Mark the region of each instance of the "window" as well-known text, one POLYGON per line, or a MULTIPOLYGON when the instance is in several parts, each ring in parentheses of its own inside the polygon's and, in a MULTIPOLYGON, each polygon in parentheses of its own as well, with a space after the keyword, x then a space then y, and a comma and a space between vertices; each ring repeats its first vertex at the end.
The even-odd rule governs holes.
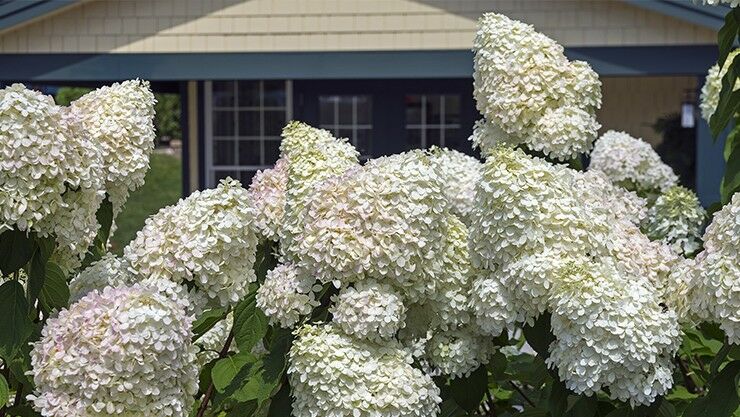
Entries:
POLYGON ((219 180, 230 176, 241 181, 246 188, 251 182, 251 178, 257 170, 269 168, 279 158, 279 148, 282 129, 291 116, 291 81, 266 80, 264 81, 217 81, 207 82, 205 87, 206 97, 206 144, 207 186, 215 186, 219 180))
POLYGON ((372 133, 372 98, 368 95, 320 95, 319 100, 319 124, 321 128, 329 130, 337 137, 346 137, 352 142, 359 152, 363 160, 369 159, 371 155, 372 133))
POLYGON ((427 148, 433 145, 455 149, 461 146, 460 95, 432 95, 409 95, 405 96, 406 108, 406 120, 407 142, 410 148, 427 148))

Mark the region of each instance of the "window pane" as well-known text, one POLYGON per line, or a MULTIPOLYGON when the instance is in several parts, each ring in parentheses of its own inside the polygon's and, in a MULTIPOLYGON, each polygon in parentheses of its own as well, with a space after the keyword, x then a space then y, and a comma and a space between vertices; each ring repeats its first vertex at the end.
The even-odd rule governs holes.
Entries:
POLYGON ((372 133, 372 129, 358 129, 355 139, 355 145, 360 155, 371 155, 372 133))
POLYGON ((234 81, 213 81, 212 86, 212 101, 214 106, 219 107, 234 107, 234 81))
POLYGON ((431 128, 426 130, 426 142, 425 147, 428 148, 434 145, 441 146, 441 133, 439 128, 431 128))
POLYGON ((365 95, 356 96, 357 124, 372 124, 372 100, 371 96, 365 95))
POLYGON ((350 142, 354 144, 354 140, 353 133, 352 129, 338 129, 336 132, 335 136, 339 138, 348 138, 350 142))
POLYGON ((407 144, 409 149, 414 149, 421 148, 422 140, 422 129, 407 129, 407 144))
POLYGON ((235 126, 234 123, 234 112, 229 110, 230 111, 213 111, 213 136, 233 136, 235 132, 234 131, 235 126))
POLYGON ((285 111, 281 110, 265 110, 264 113, 264 120, 265 124, 264 129, 264 136, 280 136, 282 130, 286 123, 285 116, 285 111))
POLYGON ((422 113, 422 96, 418 95, 408 95, 405 97, 406 107, 406 124, 421 124, 422 122, 421 111, 422 113))
POLYGON ((336 96, 320 96, 319 99, 319 115, 320 119, 319 123, 326 125, 333 125, 336 123, 334 115, 337 98, 336 96))
POLYGON ((441 95, 427 95, 426 112, 426 124, 441 124, 441 95))
POLYGON ((338 117, 338 124, 352 125, 353 121, 353 103, 352 96, 339 96, 338 104, 339 108, 338 117))
POLYGON ((213 165, 233 165, 235 158, 235 142, 231 140, 214 140, 213 157, 213 165))
POLYGON ((233 178, 237 178, 237 172, 232 170, 216 170, 214 174, 215 180, 215 184, 212 185, 217 185, 220 180, 229 177, 233 178))
POLYGON ((269 80, 271 81, 264 81, 264 101, 263 105, 269 107, 285 107, 286 101, 285 81, 269 80))
POLYGON ((279 157, 280 140, 264 140, 264 164, 268 165, 272 165, 276 162, 279 157))
POLYGON ((246 188, 250 185, 252 181, 252 177, 253 177, 256 171, 252 170, 245 170, 238 173, 239 181, 241 182, 242 186, 246 188))
POLYGON ((445 147, 462 151, 468 150, 470 145, 469 144, 462 135, 462 130, 458 128, 449 128, 445 130, 445 147))
POLYGON ((252 106, 256 107, 260 106, 260 96, 259 81, 238 81, 238 96, 239 106, 244 107, 252 106))
POLYGON ((238 165, 261 165, 260 150, 260 140, 240 140, 239 143, 239 152, 238 165))
POLYGON ((239 136, 251 136, 260 137, 260 114, 259 110, 247 110, 243 111, 239 111, 239 136))
POLYGON ((445 119, 443 122, 446 124, 460 124, 460 95, 444 95, 445 103, 445 119))

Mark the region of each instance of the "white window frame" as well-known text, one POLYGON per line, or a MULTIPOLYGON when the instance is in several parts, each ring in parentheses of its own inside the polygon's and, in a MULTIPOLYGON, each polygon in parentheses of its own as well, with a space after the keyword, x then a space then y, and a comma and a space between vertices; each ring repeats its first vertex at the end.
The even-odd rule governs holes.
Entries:
POLYGON ((440 130, 440 147, 445 147, 446 129, 461 129, 461 123, 446 123, 446 104, 447 98, 457 96, 459 100, 461 96, 454 94, 447 94, 441 93, 439 94, 408 94, 405 96, 417 96, 421 97, 421 123, 413 124, 406 123, 405 130, 417 130, 421 131, 421 149, 428 148, 427 139, 427 132, 430 130, 440 130), (427 123, 427 97, 440 96, 440 123, 427 123))
MULTIPOLYGON (((320 94, 318 98, 320 106, 322 97, 338 98, 333 101, 333 109, 334 113, 333 117, 334 123, 328 124, 324 123, 319 125, 320 128, 330 130, 337 137, 339 129, 352 131, 351 143, 357 147, 357 135, 359 130, 366 130, 372 132, 373 128, 372 117, 372 95, 368 94, 320 94), (352 120, 350 124, 339 124, 339 97, 352 97, 352 120), (358 123, 358 110, 357 112, 358 99, 361 95, 370 98, 371 114, 371 123, 366 123, 362 124, 358 123)), ((361 159, 369 159, 371 155, 361 155, 361 159)))
MULTIPOLYGON (((206 187, 216 187, 215 171, 234 171, 238 172, 264 170, 273 166, 265 162, 265 141, 275 140, 275 136, 264 136, 264 112, 284 109, 282 106, 264 106, 264 80, 224 80, 235 82, 234 106, 214 107, 213 102, 213 81, 204 81, 205 164, 206 176, 206 187), (214 140, 233 140, 235 144, 235 152, 234 161, 237 161, 239 152, 239 142, 245 138, 260 141, 260 165, 214 165, 213 158, 214 140), (217 110, 233 110, 235 114, 235 130, 233 136, 215 138, 213 132, 213 113, 217 110), (239 135, 239 110, 260 110, 260 135, 247 137, 239 135), (238 106, 238 81, 259 81, 260 91, 260 102, 258 106, 238 106)), ((285 117, 286 123, 292 119, 293 109, 293 87, 292 80, 285 80, 285 92, 286 96, 285 107, 285 117)), ((241 184, 246 187, 250 184, 241 184)))

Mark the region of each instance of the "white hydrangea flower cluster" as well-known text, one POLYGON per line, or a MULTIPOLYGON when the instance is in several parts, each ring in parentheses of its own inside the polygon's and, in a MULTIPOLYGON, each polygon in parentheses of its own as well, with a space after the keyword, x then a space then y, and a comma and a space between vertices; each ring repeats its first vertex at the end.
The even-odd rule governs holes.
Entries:
POLYGON ((70 304, 74 303, 94 290, 101 290, 108 286, 121 286, 134 284, 136 272, 131 267, 126 260, 109 253, 80 272, 69 282, 70 300, 70 304))
POLYGON ((334 138, 329 131, 315 128, 300 122, 290 122, 283 130, 282 134, 283 138, 280 148, 282 158, 288 161, 287 168, 287 189, 285 195, 284 216, 279 231, 281 250, 288 261, 297 257, 299 243, 303 232, 305 211, 308 200, 311 196, 315 187, 332 176, 339 175, 352 168, 358 166, 358 151, 345 139, 334 138))
POLYGON ((431 153, 433 157, 432 161, 436 166, 435 170, 442 180, 444 184, 444 190, 450 204, 450 208, 453 214, 467 224, 469 223, 469 216, 473 208, 473 202, 475 194, 475 185, 479 182, 481 174, 482 164, 478 159, 455 150, 433 147, 431 153))
POLYGON ((650 208, 648 216, 643 226, 647 236, 654 240, 661 240, 672 247, 676 252, 690 255, 701 248, 701 240, 702 230, 706 216, 706 212, 701 205, 695 193, 681 186, 673 186, 660 195, 650 208))
POLYGON ((705 250, 697 256, 691 270, 692 296, 692 312, 702 319, 718 323, 725 332, 730 343, 740 344, 740 265, 737 260, 740 252, 740 193, 735 193, 730 202, 715 214, 703 237, 705 250))
POLYGON ((34 230, 41 236, 54 235, 58 245, 57 262, 67 271, 80 265, 81 259, 97 233, 99 227, 95 214, 104 196, 102 178, 103 162, 98 150, 83 129, 79 120, 65 108, 56 105, 51 97, 25 88, 21 83, 0 90, 0 224, 23 231, 34 230))
POLYGON ((443 248, 448 216, 448 202, 443 191, 444 184, 434 170, 435 166, 429 154, 420 150, 370 160, 366 165, 325 182, 315 190, 305 215, 303 238, 297 246, 300 266, 323 282, 334 281, 342 285, 368 278, 387 280, 413 301, 433 292, 434 281, 427 278, 441 267, 438 255, 443 248))
POLYGON ((597 75, 586 62, 578 61, 571 62, 564 56, 564 48, 553 40, 535 30, 532 26, 495 13, 486 13, 481 17, 474 45, 474 95, 478 108, 485 120, 478 123, 473 138, 474 143, 485 153, 497 144, 504 144, 512 146, 524 145, 533 150, 542 152, 553 158, 565 160, 589 151, 600 127, 595 118, 595 111, 601 106, 601 84, 597 75))
POLYGON ((82 121, 85 131, 89 133, 102 155, 106 172, 104 176, 106 190, 110 196, 115 214, 119 212, 131 192, 143 185, 146 172, 149 168, 149 156, 154 148, 155 130, 153 122, 155 99, 148 82, 137 79, 111 85, 94 90, 71 103, 71 111, 82 121))
POLYGON ((378 342, 392 338, 405 324, 405 308, 402 298, 390 285, 369 280, 359 282, 353 287, 348 287, 341 290, 338 296, 333 300, 335 304, 329 309, 333 317, 331 321, 346 333, 360 339, 366 339, 378 342))
POLYGON ((288 164, 285 158, 278 159, 273 168, 267 169, 256 173, 249 188, 249 196, 254 208, 255 218, 255 226, 263 239, 277 241, 279 228, 283 219, 285 207, 285 202, 288 178, 288 164))
POLYGON ((124 257, 141 276, 169 280, 179 284, 191 283, 210 300, 222 306, 232 305, 240 300, 247 292, 248 284, 256 280, 254 269, 258 240, 254 226, 254 218, 247 191, 235 179, 221 180, 218 188, 195 192, 175 205, 166 207, 147 219, 143 229, 137 233, 136 237, 124 250, 124 257))
POLYGON ((32 373, 37 390, 29 398, 44 416, 55 417, 78 416, 82 417, 133 416, 155 417, 188 415, 197 391, 198 369, 195 359, 195 349, 191 341, 191 320, 179 306, 166 297, 139 286, 129 287, 107 287, 102 292, 94 291, 46 322, 40 340, 34 344, 31 354, 32 373))
POLYGON ((439 373, 456 377, 467 376, 481 365, 487 363, 493 351, 493 344, 485 337, 467 327, 453 330, 438 332, 431 337, 426 348, 427 356, 435 374, 439 373))
POLYGON ((637 139, 624 132, 610 130, 603 134, 597 141, 591 156, 591 161, 588 169, 602 172, 614 183, 630 190, 641 192, 661 192, 677 184, 678 178, 671 168, 663 162, 660 157, 650 144, 641 139, 637 139))
POLYGON ((369 341, 362 341, 349 337, 330 324, 302 326, 296 333, 296 337, 289 354, 290 363, 288 372, 293 398, 293 415, 297 417, 338 416, 373 417, 382 415, 404 417, 422 417, 435 416, 439 414, 440 391, 431 378, 420 370, 411 366, 412 357, 396 343, 389 341, 380 344, 369 341))
POLYGON ((557 272, 559 279, 553 280, 552 297, 552 329, 557 338, 551 347, 547 363, 556 367, 559 375, 569 389, 582 394, 591 395, 608 386, 610 398, 629 401, 632 406, 651 403, 660 395, 664 395, 672 386, 672 360, 680 345, 681 337, 674 312, 664 310, 651 294, 652 288, 647 281, 620 271, 618 265, 605 260, 597 263, 585 257, 568 263, 557 272))
POLYGON ((304 274, 293 264, 288 263, 279 265, 267 272, 264 283, 259 287, 256 297, 256 304, 268 317, 271 324, 277 324, 285 328, 291 328, 299 321, 300 317, 309 314, 318 304, 312 287, 316 281, 314 277, 304 274))
POLYGON ((561 379, 575 392, 589 394, 606 387, 614 399, 628 400, 633 404, 648 404, 671 387, 671 360, 680 343, 678 320, 673 310, 663 311, 660 303, 668 290, 671 267, 679 258, 660 242, 652 242, 638 230, 629 196, 626 203, 613 204, 606 181, 593 181, 596 177, 528 156, 520 150, 494 147, 484 165, 483 178, 476 192, 476 206, 470 230, 470 247, 474 264, 490 272, 487 276, 478 278, 473 285, 478 293, 471 297, 477 323, 489 331, 499 332, 514 322, 530 322, 548 309, 552 314, 552 325, 556 340, 551 347, 550 365, 558 368, 561 379), (492 303, 513 304, 493 307, 492 303))

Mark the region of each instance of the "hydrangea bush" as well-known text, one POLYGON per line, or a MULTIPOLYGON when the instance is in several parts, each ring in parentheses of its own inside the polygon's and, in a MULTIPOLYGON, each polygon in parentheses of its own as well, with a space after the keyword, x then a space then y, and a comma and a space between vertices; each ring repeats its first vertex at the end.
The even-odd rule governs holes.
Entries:
MULTIPOLYGON (((297 121, 284 127, 278 163, 243 185, 229 177, 210 190, 198 191, 151 216, 120 257, 106 252, 114 220, 131 192, 143 182, 153 144, 153 97, 146 82, 135 80, 100 88, 66 107, 17 83, 0 91, 0 416, 334 417, 579 416, 732 416, 738 407, 737 382, 740 369, 740 193, 710 216, 647 142, 614 130, 597 137, 601 90, 597 74, 585 63, 566 59, 562 46, 530 26, 493 12, 482 16, 474 45, 474 95, 483 119, 476 124, 470 142, 481 151, 483 161, 451 149, 414 150, 361 162, 348 140, 297 121)), ((721 96, 705 105, 721 108, 721 96)))

